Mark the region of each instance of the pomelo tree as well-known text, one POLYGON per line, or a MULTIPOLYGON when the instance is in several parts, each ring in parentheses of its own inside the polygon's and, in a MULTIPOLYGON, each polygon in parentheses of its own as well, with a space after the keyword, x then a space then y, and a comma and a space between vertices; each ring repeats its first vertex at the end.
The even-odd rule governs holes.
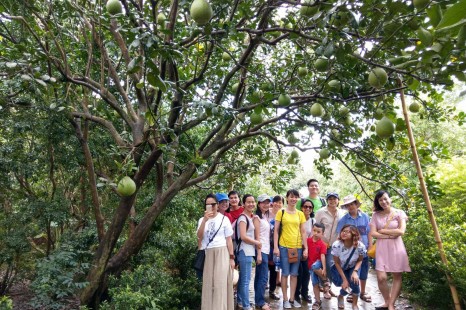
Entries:
MULTIPOLYGON (((398 110, 395 99, 400 90, 423 106, 421 113, 435 121, 446 119, 452 112, 439 105, 442 89, 453 85, 452 77, 465 81, 465 21, 455 12, 464 9, 465 1, 432 2, 415 7, 411 1, 297 1, 289 0, 231 1, 213 0, 208 3, 213 12, 196 12, 202 25, 197 25, 190 16, 191 4, 186 1, 159 1, 121 0, 122 14, 113 0, 110 15, 106 10, 106 1, 46 0, 0 4, 1 41, 0 64, 5 91, 1 96, 3 109, 20 109, 22 101, 32 105, 44 104, 67 117, 82 150, 92 198, 92 205, 100 242, 87 278, 89 283, 81 294, 81 303, 96 306, 106 286, 106 277, 121 270, 132 256, 140 250, 159 214, 180 190, 200 184, 216 174, 218 170, 228 171, 226 158, 234 161, 236 148, 245 141, 269 140, 279 148, 293 146, 302 149, 325 149, 326 157, 344 160, 343 152, 350 152, 385 177, 379 181, 385 188, 396 185, 397 171, 380 161, 383 150, 403 137, 401 130, 383 140, 368 130, 375 124, 374 114, 382 114, 396 123, 398 110), (120 197, 113 213, 104 219, 99 199, 98 176, 111 182, 127 174, 136 184, 135 194, 120 197), (150 178, 155 180, 151 207, 145 210, 133 232, 121 245, 117 245, 132 208, 138 208, 137 197, 150 178), (371 71, 387 73, 387 82, 370 85, 368 79, 371 71), (320 104, 326 113, 320 117, 311 116, 311 105, 320 104), (106 173, 98 172, 96 153, 108 164, 106 173), (111 143, 101 145, 93 142, 94 136, 105 134, 111 143), (279 94, 288 94, 292 100, 286 107, 278 104, 279 94), (339 82, 338 88, 327 86, 332 79, 339 82), (308 74, 299 74, 299 68, 308 68, 308 74), (344 107, 350 111, 343 116, 338 112, 344 107), (300 132, 299 139, 286 139, 300 132), (402 78, 402 86, 395 81, 398 76, 402 78)), ((318 169, 326 176, 332 176, 326 159, 317 160, 318 169)))

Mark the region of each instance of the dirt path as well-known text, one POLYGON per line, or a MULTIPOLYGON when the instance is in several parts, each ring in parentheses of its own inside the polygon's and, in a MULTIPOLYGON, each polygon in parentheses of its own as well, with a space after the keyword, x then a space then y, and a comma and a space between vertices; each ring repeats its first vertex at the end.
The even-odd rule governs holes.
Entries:
MULTIPOLYGON (((371 268, 367 282, 366 291, 371 295, 372 299, 372 303, 367 303, 363 301, 359 300, 358 305, 360 310, 374 310, 376 305, 380 305, 384 302, 382 296, 378 288, 375 270, 374 272, 371 268)), ((338 309, 337 302, 337 298, 332 298, 331 300, 327 300, 323 298, 323 294, 321 292, 322 308, 325 309, 338 309)), ((407 309, 417 309, 411 305, 407 299, 400 297, 397 302, 396 306, 398 310, 407 309)), ((282 299, 278 301, 268 301, 272 309, 283 309, 283 301, 282 299)), ((311 309, 312 304, 307 304, 303 300, 301 309, 311 309)), ((253 279, 251 282, 251 294, 250 301, 253 302, 254 300, 253 289, 253 279)), ((352 310, 351 304, 345 301, 345 310, 352 310)), ((332 291, 338 294, 339 289, 332 285, 332 291)), ((276 293, 282 296, 280 289, 276 289, 276 293)), ((268 298, 268 289, 265 294, 268 298)), ((314 301, 315 300, 313 294, 311 294, 314 301)), ((309 291, 312 292, 312 286, 309 291)))

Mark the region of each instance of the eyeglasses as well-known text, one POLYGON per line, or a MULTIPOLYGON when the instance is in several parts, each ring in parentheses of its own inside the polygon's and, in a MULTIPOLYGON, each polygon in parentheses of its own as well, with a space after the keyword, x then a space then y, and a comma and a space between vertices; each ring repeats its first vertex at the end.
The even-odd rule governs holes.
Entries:
POLYGON ((343 232, 341 233, 349 234, 352 232, 348 230, 344 230, 340 232, 343 232))
POLYGON ((303 207, 302 205, 302 209, 313 209, 313 206, 304 205, 303 207))

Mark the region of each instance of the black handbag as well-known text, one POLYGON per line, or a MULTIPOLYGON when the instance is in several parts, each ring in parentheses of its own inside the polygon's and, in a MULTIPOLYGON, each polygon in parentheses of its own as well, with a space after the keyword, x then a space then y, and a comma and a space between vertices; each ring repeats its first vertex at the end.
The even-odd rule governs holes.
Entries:
POLYGON ((194 267, 194 269, 199 271, 203 271, 205 258, 205 250, 198 250, 196 256, 193 267, 194 267))
MULTIPOLYGON (((200 272, 203 272, 205 259, 205 249, 200 249, 199 251, 198 249, 196 256, 193 266, 194 269, 200 272)), ((221 227, 223 223, 225 216, 223 216, 221 223, 219 227, 215 233, 209 240, 208 244, 206 245, 206 249, 210 243, 211 243, 221 227)))

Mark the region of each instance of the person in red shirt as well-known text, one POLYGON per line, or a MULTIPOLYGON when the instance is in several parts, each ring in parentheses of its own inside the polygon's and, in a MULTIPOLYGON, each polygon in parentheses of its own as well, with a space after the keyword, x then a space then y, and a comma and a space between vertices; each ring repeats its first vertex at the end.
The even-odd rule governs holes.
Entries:
POLYGON ((316 299, 312 307, 313 310, 318 310, 322 308, 321 304, 319 284, 319 279, 324 282, 324 294, 328 294, 330 284, 327 279, 326 262, 327 245, 322 240, 323 233, 325 229, 324 225, 320 223, 315 223, 313 227, 313 233, 312 237, 307 238, 308 252, 308 265, 310 272, 315 298, 316 299))
POLYGON ((230 191, 228 195, 230 207, 229 210, 229 214, 231 215, 232 219, 232 223, 234 223, 242 213, 243 213, 244 209, 241 205, 240 207, 240 201, 238 192, 234 191, 230 191))

